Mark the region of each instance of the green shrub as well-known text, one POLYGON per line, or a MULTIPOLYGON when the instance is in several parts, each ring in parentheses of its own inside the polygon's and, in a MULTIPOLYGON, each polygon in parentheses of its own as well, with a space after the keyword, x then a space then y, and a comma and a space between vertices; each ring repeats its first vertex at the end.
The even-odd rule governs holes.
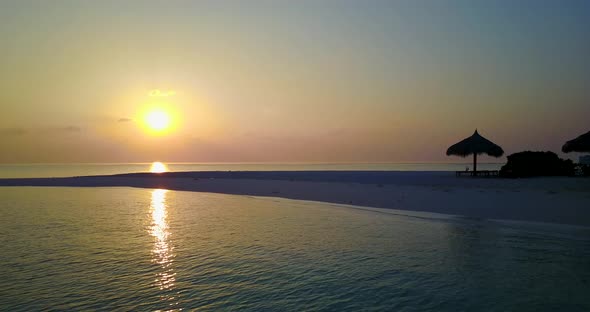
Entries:
POLYGON ((534 151, 524 151, 507 156, 508 162, 500 169, 500 176, 514 178, 523 177, 546 176, 573 176, 575 173, 575 164, 570 160, 560 159, 555 153, 547 151, 548 152, 534 151))

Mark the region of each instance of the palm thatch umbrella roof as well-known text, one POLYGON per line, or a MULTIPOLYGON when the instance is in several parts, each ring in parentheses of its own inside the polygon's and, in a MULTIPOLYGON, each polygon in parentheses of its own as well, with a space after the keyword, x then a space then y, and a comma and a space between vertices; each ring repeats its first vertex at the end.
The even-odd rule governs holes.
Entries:
POLYGON ((446 153, 448 156, 453 155, 457 155, 462 157, 466 157, 473 154, 474 156, 474 164, 473 171, 476 172, 477 170, 477 155, 486 154, 495 157, 501 157, 504 153, 503 149, 499 146, 485 138, 480 135, 476 129, 473 135, 455 144, 448 148, 446 153))
POLYGON ((449 155, 457 155, 462 157, 466 157, 472 154, 487 154, 491 156, 498 157, 502 156, 504 153, 503 149, 499 146, 485 138, 480 135, 476 129, 473 135, 455 144, 448 148, 446 154, 449 155))
POLYGON ((566 153, 573 152, 590 152, 590 131, 586 133, 581 135, 574 139, 566 142, 562 147, 562 151, 566 153))

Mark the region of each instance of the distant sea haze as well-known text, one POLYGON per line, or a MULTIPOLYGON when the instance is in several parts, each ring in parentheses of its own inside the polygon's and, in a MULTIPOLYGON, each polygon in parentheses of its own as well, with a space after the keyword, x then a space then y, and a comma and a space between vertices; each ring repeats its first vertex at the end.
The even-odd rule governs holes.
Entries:
MULTIPOLYGON (((453 171, 471 169, 472 163, 466 162, 464 163, 353 163, 349 164, 341 163, 309 163, 305 164, 251 163, 165 163, 167 171, 294 171, 317 170, 388 171, 453 171)), ((97 175, 107 175, 140 172, 149 172, 154 164, 151 163, 109 163, 105 164, 0 164, 0 178, 58 177, 97 175)), ((499 170, 502 165, 501 163, 480 163, 477 168, 481 170, 499 170)))

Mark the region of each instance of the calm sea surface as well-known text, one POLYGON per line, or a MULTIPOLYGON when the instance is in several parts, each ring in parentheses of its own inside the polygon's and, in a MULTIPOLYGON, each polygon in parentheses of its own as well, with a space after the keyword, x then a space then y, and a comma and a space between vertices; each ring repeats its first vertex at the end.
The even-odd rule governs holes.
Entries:
MULTIPOLYGON (((283 171, 306 170, 361 170, 365 171, 376 170, 417 171, 450 171, 463 170, 467 167, 471 167, 472 163, 394 163, 372 164, 255 164, 251 163, 247 164, 228 163, 212 164, 166 163, 168 171, 283 171)), ((119 163, 117 164, 0 164, 0 178, 56 177, 82 176, 89 175, 105 175, 140 172, 149 172, 153 163, 119 163)), ((498 163, 480 163, 477 167, 482 170, 497 170, 503 165, 498 163)))
POLYGON ((413 215, 359 209, 326 204, 267 198, 129 188, 49 188, 3 187, 0 191, 0 309, 9 311, 70 310, 145 311, 187 310, 300 311, 318 310, 333 311, 383 310, 392 311, 590 311, 590 228, 517 223, 506 223, 435 216, 427 214, 413 215))

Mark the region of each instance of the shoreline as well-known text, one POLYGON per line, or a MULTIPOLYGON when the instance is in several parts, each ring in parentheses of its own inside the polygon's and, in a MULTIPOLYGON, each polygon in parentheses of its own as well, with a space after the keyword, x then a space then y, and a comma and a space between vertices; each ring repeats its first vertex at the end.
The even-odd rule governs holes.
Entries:
POLYGON ((524 221, 590 226, 590 179, 584 178, 555 177, 520 179, 482 178, 456 178, 452 172, 404 171, 245 171, 238 172, 219 171, 201 172, 170 172, 161 174, 145 173, 122 174, 109 176, 92 176, 61 178, 32 178, 0 179, 0 186, 107 187, 117 187, 162 188, 171 190, 272 197, 368 207, 435 213, 473 218, 524 221))

